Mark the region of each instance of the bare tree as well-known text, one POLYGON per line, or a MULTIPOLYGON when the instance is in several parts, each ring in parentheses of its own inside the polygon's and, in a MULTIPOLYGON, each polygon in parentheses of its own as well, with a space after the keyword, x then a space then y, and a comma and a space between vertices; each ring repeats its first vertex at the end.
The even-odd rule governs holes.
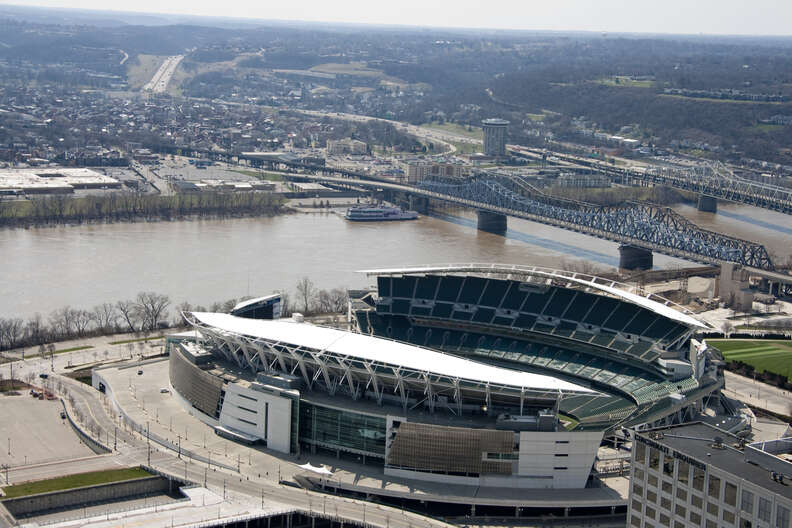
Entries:
POLYGON ((234 299, 230 299, 223 303, 222 310, 224 312, 230 313, 236 305, 238 300, 234 299))
POLYGON ((348 303, 349 299, 347 290, 343 288, 334 288, 330 293, 332 306, 331 311, 335 313, 344 313, 347 311, 348 303))
POLYGON ((50 326, 56 338, 62 338, 72 335, 74 314, 75 310, 68 306, 67 306, 54 310, 50 315, 50 326))
POLYGON ((21 341, 24 334, 24 321, 19 318, 14 318, 6 319, 0 318, 0 349, 9 349, 16 348, 21 341))
POLYGON ((82 337, 86 334, 89 326, 93 319, 91 313, 85 310, 72 310, 72 324, 77 335, 77 336, 82 337))
POLYGON ((136 323, 138 322, 135 302, 130 300, 126 300, 124 301, 118 301, 115 305, 121 317, 126 324, 130 332, 136 332, 136 323))
POLYGON ((304 313, 307 315, 316 295, 316 289, 314 284, 309 277, 305 276, 299 280, 296 287, 297 299, 301 303, 304 313))
POLYGON ((100 331, 105 332, 109 331, 115 328, 118 322, 119 314, 115 305, 111 303, 104 303, 99 305, 94 306, 91 313, 91 316, 96 326, 100 331))
POLYGON ((320 313, 328 313, 332 312, 332 298, 330 293, 326 290, 320 290, 316 296, 316 300, 317 310, 320 313))
POLYGON ((724 321, 721 326, 722 331, 724 336, 727 338, 729 338, 731 334, 734 330, 734 328, 733 324, 729 321, 724 321))
POLYGON ((136 299, 135 308, 142 322, 142 329, 151 331, 156 329, 159 322, 163 317, 167 319, 167 309, 171 301, 167 295, 159 294, 152 292, 142 292, 137 295, 136 299))
POLYGON ((185 301, 176 307, 176 312, 173 319, 173 326, 183 326, 185 322, 182 314, 188 312, 195 311, 190 303, 185 301))

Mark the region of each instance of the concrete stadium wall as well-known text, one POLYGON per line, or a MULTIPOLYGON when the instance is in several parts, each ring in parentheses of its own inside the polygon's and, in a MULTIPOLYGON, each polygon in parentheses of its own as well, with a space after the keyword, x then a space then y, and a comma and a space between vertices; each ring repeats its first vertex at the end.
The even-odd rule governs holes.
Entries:
POLYGON ((137 496, 167 492, 171 489, 171 480, 159 476, 144 477, 145 478, 84 487, 70 490, 57 491, 16 498, 7 499, 2 502, 6 509, 15 517, 26 516, 37 513, 74 507, 81 507, 87 504, 115 501, 137 496))

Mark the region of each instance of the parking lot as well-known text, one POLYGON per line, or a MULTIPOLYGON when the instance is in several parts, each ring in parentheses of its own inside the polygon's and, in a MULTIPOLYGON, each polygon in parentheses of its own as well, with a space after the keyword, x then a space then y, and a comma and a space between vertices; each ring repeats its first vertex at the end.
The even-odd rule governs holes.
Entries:
POLYGON ((26 392, 21 395, 0 397, 0 404, 3 410, 3 419, 0 423, 0 464, 7 464, 12 467, 95 455, 93 451, 81 441, 67 421, 60 418, 60 412, 63 408, 59 400, 39 400, 32 397, 26 392))

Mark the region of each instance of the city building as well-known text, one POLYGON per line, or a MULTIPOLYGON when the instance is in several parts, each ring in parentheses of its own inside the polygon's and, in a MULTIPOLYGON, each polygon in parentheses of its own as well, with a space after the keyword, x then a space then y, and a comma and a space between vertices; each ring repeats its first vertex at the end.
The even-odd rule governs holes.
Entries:
POLYGON ((0 170, 0 195, 9 194, 71 193, 79 189, 117 189, 121 187, 121 183, 116 179, 91 169, 80 168, 46 167, 48 168, 24 169, 12 169, 0 170))
POLYGON ((403 165, 407 183, 414 184, 430 177, 445 177, 462 178, 467 172, 467 167, 460 163, 431 161, 423 160, 408 160, 403 165))
POLYGON ((792 488, 788 485, 792 474, 792 437, 746 445, 744 439, 707 423, 697 422, 635 432, 632 453, 630 502, 628 512, 629 526, 635 528, 690 527, 789 528, 792 509, 792 488))
POLYGON ((506 144, 508 121, 501 119, 493 119, 484 119, 482 123, 484 134, 484 154, 488 156, 503 157, 506 155, 506 144))
POLYGON ((355 155, 365 155, 368 150, 367 144, 365 142, 353 139, 343 139, 339 140, 327 140, 327 155, 344 155, 348 154, 355 155))

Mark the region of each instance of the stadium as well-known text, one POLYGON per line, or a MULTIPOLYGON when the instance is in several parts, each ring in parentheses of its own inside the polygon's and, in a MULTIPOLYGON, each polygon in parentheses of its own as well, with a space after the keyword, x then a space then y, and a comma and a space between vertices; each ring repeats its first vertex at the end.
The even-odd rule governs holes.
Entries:
MULTIPOLYGON (((221 435, 291 455, 320 453, 377 467, 387 476, 431 483, 518 489, 580 489, 591 485, 599 447, 615 438, 625 439, 624 430, 710 418, 732 431, 746 426, 728 400, 719 396, 723 381, 721 353, 694 338, 707 327, 677 305, 619 284, 578 273, 531 267, 470 264, 366 271, 376 282, 376 288, 350 292, 349 331, 308 324, 297 313, 290 319, 257 319, 235 313, 184 313, 195 332, 169 337, 170 379, 174 391, 221 435)), ((248 314, 256 302, 246 302, 248 314)))

